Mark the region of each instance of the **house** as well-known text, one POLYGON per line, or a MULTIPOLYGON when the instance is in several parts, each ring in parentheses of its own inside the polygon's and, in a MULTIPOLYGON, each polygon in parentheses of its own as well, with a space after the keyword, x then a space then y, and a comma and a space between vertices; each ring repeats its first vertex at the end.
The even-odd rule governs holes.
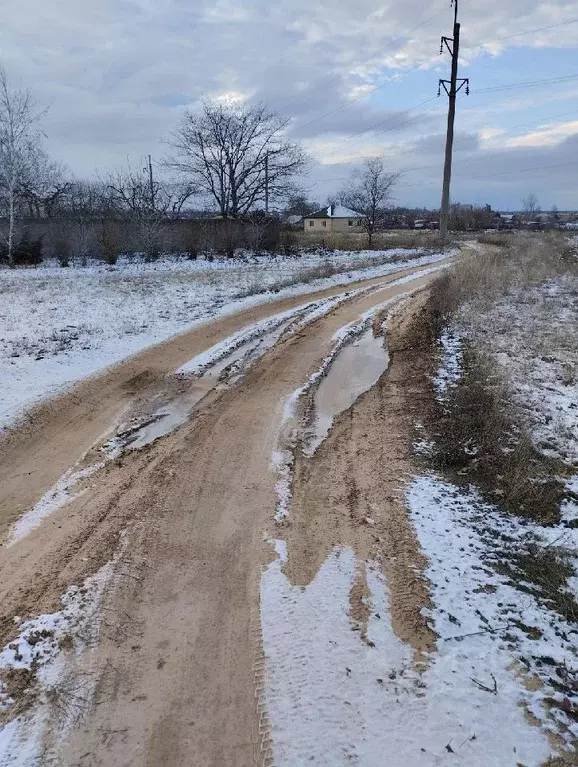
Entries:
POLYGON ((329 205, 329 206, 309 215, 304 218, 304 231, 312 233, 331 233, 360 232, 364 221, 364 216, 352 210, 340 205, 329 205))

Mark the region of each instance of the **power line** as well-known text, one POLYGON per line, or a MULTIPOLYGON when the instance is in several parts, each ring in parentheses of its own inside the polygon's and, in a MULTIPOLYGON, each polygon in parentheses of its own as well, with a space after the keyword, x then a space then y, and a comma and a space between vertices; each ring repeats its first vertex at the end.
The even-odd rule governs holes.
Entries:
MULTIPOLYGON (((378 85, 373 87, 369 90, 365 91, 357 96, 351 98, 344 104, 297 127, 301 130, 325 118, 341 111, 356 102, 384 88, 392 83, 400 80, 401 78, 397 76, 394 76, 378 85)), ((403 73, 403 77, 408 75, 426 65, 430 63, 438 57, 436 56, 430 60, 419 64, 403 73)))
MULTIPOLYGON (((578 161, 574 161, 566 162, 528 168, 519 169, 497 173, 482 175, 460 176, 460 180, 490 180, 497 178, 521 174, 546 171, 559 168, 564 168, 571 166, 578 165, 578 161)), ((399 186, 407 187, 430 186, 438 183, 436 180, 428 181, 412 182, 408 183, 400 182, 399 186)))
POLYGON ((491 93, 505 90, 526 88, 527 87, 539 87, 543 85, 549 85, 572 81, 578 79, 578 74, 573 74, 571 75, 561 76, 553 78, 541 79, 527 81, 523 81, 516 83, 512 83, 500 86, 494 86, 482 89, 476 90, 476 95, 486 93, 491 93))
POLYGON ((475 43, 462 47, 462 50, 485 46, 493 43, 500 42, 531 34, 549 30, 563 26, 567 26, 571 24, 578 23, 578 17, 567 21, 561 22, 530 30, 519 32, 509 35, 478 43, 475 43))
MULTIPOLYGON (((385 125, 403 115, 407 114, 417 108, 438 99, 434 96, 426 99, 418 104, 417 104, 370 127, 348 135, 345 140, 355 138, 367 132, 373 132, 377 129, 385 125)), ((399 125, 395 125, 392 130, 401 126, 399 125)), ((405 122, 400 124, 402 125, 406 124, 405 122)))

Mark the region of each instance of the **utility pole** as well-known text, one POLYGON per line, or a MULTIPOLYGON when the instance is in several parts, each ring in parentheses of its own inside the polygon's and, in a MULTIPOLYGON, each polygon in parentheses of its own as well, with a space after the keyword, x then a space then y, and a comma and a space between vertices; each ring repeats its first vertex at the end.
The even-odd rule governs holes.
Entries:
POLYGON ((155 199, 154 184, 152 162, 152 158, 150 154, 148 156, 148 164, 149 178, 150 190, 151 206, 151 210, 154 211, 155 209, 155 199))
POLYGON ((444 52, 444 45, 452 57, 451 80, 440 79, 438 87, 438 97, 441 93, 442 86, 448 96, 449 102, 443 185, 440 219, 440 237, 444 243, 447 238, 449 219, 450 195, 454 134, 454 129, 457 93, 464 87, 469 95, 469 78, 462 79, 458 78, 458 68, 460 37, 460 25, 458 21, 458 0, 451 0, 454 7, 454 21, 453 38, 442 36, 440 51, 440 55, 444 52))
POLYGON ((268 217, 269 214, 269 153, 267 152, 265 156, 265 212, 268 217))

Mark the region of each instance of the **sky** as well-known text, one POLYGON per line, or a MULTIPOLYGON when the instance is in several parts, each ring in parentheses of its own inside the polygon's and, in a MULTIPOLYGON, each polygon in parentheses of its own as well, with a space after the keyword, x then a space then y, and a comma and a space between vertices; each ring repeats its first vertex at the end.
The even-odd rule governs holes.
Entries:
MULTIPOLYGON (((166 141, 186 109, 195 110, 205 97, 244 103, 263 102, 290 120, 288 130, 292 139, 302 141, 311 158, 310 170, 303 182, 309 197, 322 203, 346 184, 366 157, 384 156, 388 168, 401 174, 394 193, 396 205, 439 207, 448 97, 437 97, 438 79, 449 77, 450 55, 439 55, 441 35, 452 36, 453 14, 449 0, 314 0, 283 0, 282 4, 263 0, 77 0, 2 0, 0 11, 0 59, 13 86, 29 87, 38 103, 49 108, 44 124, 47 150, 81 179, 103 174, 130 161, 136 167, 149 152, 159 164, 167 150, 166 141)), ((496 209, 517 209, 525 195, 535 192, 543 209, 578 209, 578 0, 460 0, 461 41, 460 76, 470 78, 470 96, 462 90, 458 99, 452 199, 463 203, 490 204, 496 209)))

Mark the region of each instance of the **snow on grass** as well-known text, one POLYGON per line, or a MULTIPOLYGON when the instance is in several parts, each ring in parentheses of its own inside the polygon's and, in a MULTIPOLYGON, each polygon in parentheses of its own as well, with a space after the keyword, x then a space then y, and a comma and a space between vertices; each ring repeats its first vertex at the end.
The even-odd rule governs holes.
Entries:
POLYGON ((72 500, 81 496, 86 490, 74 492, 74 488, 83 480, 89 477, 105 466, 102 461, 83 469, 69 469, 55 484, 35 505, 32 509, 20 517, 9 532, 6 546, 11 547, 39 526, 46 517, 54 513, 72 500))
POLYGON ((550 606, 548 593, 541 593, 521 577, 518 583, 504 573, 502 565, 519 551, 526 551, 530 542, 544 543, 544 529, 523 520, 503 516, 494 508, 483 502, 474 491, 466 491, 432 476, 415 478, 407 494, 411 515, 422 549, 429 560, 427 571, 433 605, 429 613, 433 628, 439 637, 436 656, 425 680, 437 673, 466 709, 456 711, 457 721, 469 720, 480 750, 488 749, 493 727, 495 741, 504 740, 502 757, 486 763, 537 765, 544 759, 544 744, 535 731, 522 724, 522 707, 534 717, 542 732, 561 735, 570 750, 578 735, 578 726, 565 709, 574 705, 568 698, 578 671, 578 628, 566 621, 550 606), (528 738, 536 744, 537 751, 523 757, 520 749, 528 738), (484 703, 472 719, 472 704, 475 698, 484 703), (507 750, 517 746, 517 757, 507 750), (485 693, 480 684, 491 691, 485 693))
POLYGON ((8 425, 38 400, 129 356, 210 319, 283 297, 388 274, 406 266, 419 266, 441 260, 449 255, 440 253, 411 258, 409 251, 393 250, 389 252, 342 253, 327 257, 311 254, 300 257, 220 262, 163 260, 149 265, 123 263, 117 267, 91 267, 84 269, 41 268, 32 270, 0 270, 0 320, 3 330, 0 346, 0 427, 8 425))
POLYGON ((112 563, 108 563, 98 573, 87 579, 81 587, 73 586, 61 597, 62 609, 55 613, 41 615, 20 625, 18 636, 0 651, 0 708, 3 712, 6 723, 0 726, 0 766, 5 767, 28 767, 39 764, 46 757, 44 737, 48 731, 54 744, 60 742, 78 721, 80 708, 87 703, 96 681, 88 677, 69 678, 72 667, 97 644, 100 627, 99 609, 103 593, 112 573, 112 563), (18 691, 22 698, 17 701, 11 698, 6 683, 6 674, 28 674, 26 689, 18 691), (11 719, 6 719, 16 705, 16 712, 29 708, 11 719), (54 705, 58 709, 57 726, 52 719, 54 705))
POLYGON ((449 390, 457 385, 461 379, 463 363, 462 344, 461 340, 457 334, 446 330, 442 334, 439 339, 442 355, 440 366, 434 380, 434 387, 440 401, 443 402, 447 396, 449 390))
POLYGON ((353 764, 375 767, 390 764, 400 767, 431 767, 447 763, 472 767, 515 767, 520 764, 537 767, 550 753, 546 736, 528 723, 517 703, 522 684, 508 666, 508 655, 468 652, 470 645, 455 643, 441 647, 427 672, 418 672, 412 650, 395 636, 391 627, 388 590, 384 577, 372 563, 357 563, 352 550, 339 548, 332 552, 311 583, 304 588, 292 585, 283 572, 284 550, 276 547, 281 556, 264 571, 261 587, 261 608, 263 643, 267 664, 265 683, 267 711, 271 727, 274 761, 277 767, 311 764, 334 767, 353 764), (349 613, 349 597, 359 566, 365 569, 370 596, 367 601, 370 612, 366 642, 349 613), (501 681, 498 696, 484 691, 471 682, 474 676, 491 684, 491 672, 501 681))
POLYGON ((536 445, 546 454, 578 465, 578 335, 578 294, 574 275, 567 273, 536 286, 525 286, 522 290, 502 296, 485 308, 476 305, 463 307, 457 317, 457 325, 476 340, 482 340, 496 358, 507 375, 514 397, 526 412, 532 425, 533 435, 536 445))

